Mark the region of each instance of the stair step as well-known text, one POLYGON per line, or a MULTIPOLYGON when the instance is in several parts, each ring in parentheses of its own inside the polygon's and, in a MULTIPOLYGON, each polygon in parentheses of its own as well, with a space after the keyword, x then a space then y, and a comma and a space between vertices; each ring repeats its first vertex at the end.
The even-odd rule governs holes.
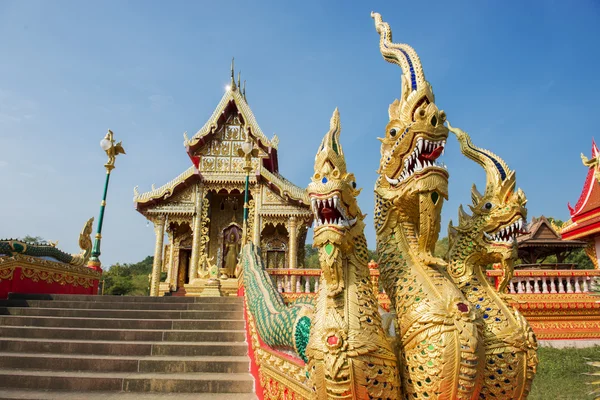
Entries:
POLYGON ((39 353, 80 354, 114 355, 161 356, 197 356, 202 355, 211 356, 216 355, 239 356, 247 355, 247 344, 243 342, 174 342, 112 341, 72 340, 25 338, 12 338, 0 337, 0 352, 39 353))
POLYGON ((40 308, 73 309, 137 310, 151 310, 156 311, 160 310, 171 311, 242 311, 243 304, 239 303, 184 303, 167 303, 145 302, 118 302, 110 301, 106 302, 94 301, 30 300, 0 300, 0 307, 23 307, 40 308))
POLYGON ((62 399, 136 399, 208 400, 231 399, 247 400, 255 399, 254 380, 248 371, 250 367, 243 311, 243 299, 238 297, 213 298, 195 297, 165 297, 9 294, 9 299, 0 301, 0 399, 62 399))
MULTIPOLYGON (((6 390, 0 389, 0 399, 5 400, 110 400, 232 400, 232 394, 200 393, 195 393, 191 394, 185 393, 146 393, 108 392, 100 391, 94 392, 72 391, 68 392, 62 391, 51 391, 53 392, 34 390, 6 390)), ((256 395, 249 393, 235 393, 234 400, 257 400, 256 395)))
POLYGON ((139 302, 143 303, 147 302, 166 303, 239 303, 243 303, 243 298, 234 296, 222 297, 175 297, 171 296, 161 297, 137 296, 79 295, 57 294, 33 294, 9 293, 8 300, 14 300, 18 299, 25 300, 47 300, 70 301, 81 301, 92 302, 96 301, 103 302, 139 302))
POLYGON ((173 330, 220 329, 244 330, 245 324, 244 319, 216 319, 206 320, 196 319, 186 320, 182 319, 176 320, 154 319, 137 319, 131 318, 127 319, 68 317, 59 317, 37 316, 0 315, 0 325, 7 326, 22 326, 55 327, 92 328, 125 329, 173 330))
POLYGON ((133 318, 142 319, 242 319, 243 315, 242 311, 174 311, 136 310, 89 309, 42 308, 16 307, 0 307, 0 314, 5 315, 44 316, 72 317, 95 318, 118 318, 129 319, 133 318))
POLYGON ((182 341, 191 342, 214 341, 245 341, 245 331, 241 330, 136 330, 73 328, 45 327, 19 326, 0 326, 0 337, 32 338, 55 339, 105 340, 110 341, 182 341))
POLYGON ((174 392, 193 393, 197 392, 206 393, 251 393, 254 386, 253 377, 248 373, 179 373, 175 374, 100 372, 45 371, 11 370, 0 370, 0 387, 9 388, 36 388, 44 390, 112 391, 139 392, 174 392))
POLYGON ((148 356, 144 357, 136 356, 79 355, 65 354, 2 353, 0 354, 0 369, 52 370, 71 371, 125 372, 170 373, 210 372, 215 373, 239 373, 248 372, 249 368, 247 356, 199 356, 193 357, 179 356, 175 357, 161 356, 148 356))

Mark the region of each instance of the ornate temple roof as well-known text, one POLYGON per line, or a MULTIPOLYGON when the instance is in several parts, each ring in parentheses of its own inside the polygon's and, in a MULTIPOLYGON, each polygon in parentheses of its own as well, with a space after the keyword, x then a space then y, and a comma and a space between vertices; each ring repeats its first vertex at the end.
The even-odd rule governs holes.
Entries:
POLYGON ((544 215, 538 218, 533 218, 531 222, 526 226, 527 233, 517 236, 517 242, 519 249, 527 247, 547 247, 574 248, 583 247, 587 244, 583 241, 575 240, 565 240, 558 232, 558 227, 554 226, 544 215))
POLYGON ((600 153, 594 141, 592 141, 592 158, 588 160, 582 153, 582 160, 584 165, 589 168, 583 188, 575 207, 568 204, 571 219, 564 224, 561 232, 563 238, 570 239, 583 239, 600 231, 600 184, 598 179, 600 175, 599 157, 600 153))
MULTIPOLYGON (((238 182, 241 186, 245 181, 245 176, 223 178, 217 174, 207 174, 201 178, 195 166, 191 166, 181 174, 166 184, 145 193, 139 193, 136 186, 134 189, 134 203, 142 205, 149 203, 155 203, 161 200, 166 200, 179 190, 185 188, 192 182, 200 179, 212 182, 226 181, 231 182, 238 182)), ((310 200, 305 189, 293 184, 278 173, 272 173, 262 165, 255 176, 251 176, 251 183, 262 181, 269 185, 270 189, 275 189, 281 197, 291 199, 309 206, 310 200)))
POLYGON ((199 131, 189 139, 184 133, 184 145, 193 165, 169 182, 148 192, 141 193, 134 187, 134 202, 138 211, 166 200, 195 181, 240 183, 241 186, 245 180, 245 174, 242 170, 237 171, 221 172, 203 170, 201 162, 203 156, 202 150, 209 146, 215 137, 234 115, 238 118, 244 132, 260 151, 260 161, 255 166, 255 176, 250 177, 252 183, 263 182, 284 199, 291 200, 299 205, 307 206, 311 203, 305 189, 295 185, 283 177, 278 170, 278 160, 277 156, 278 140, 277 135, 269 140, 261 130, 246 100, 245 88, 242 92, 234 80, 232 71, 232 80, 221 100, 209 119, 199 131))

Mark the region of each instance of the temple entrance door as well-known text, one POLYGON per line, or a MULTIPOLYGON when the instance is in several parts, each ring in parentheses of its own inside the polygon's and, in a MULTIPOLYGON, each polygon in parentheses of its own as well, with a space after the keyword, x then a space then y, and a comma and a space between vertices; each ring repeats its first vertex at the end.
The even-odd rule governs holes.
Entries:
POLYGON ((286 268, 286 254, 285 250, 267 250, 267 268, 282 268, 280 269, 286 268))
POLYGON ((237 224, 233 223, 224 229, 223 228, 222 236, 223 246, 222 250, 223 258, 222 268, 224 268, 226 274, 230 277, 235 277, 235 271, 241 246, 242 229, 237 224))
POLYGON ((178 288, 182 288, 185 284, 189 283, 189 267, 191 256, 191 250, 187 249, 181 249, 180 252, 179 261, 180 259, 177 278, 177 284, 178 288))

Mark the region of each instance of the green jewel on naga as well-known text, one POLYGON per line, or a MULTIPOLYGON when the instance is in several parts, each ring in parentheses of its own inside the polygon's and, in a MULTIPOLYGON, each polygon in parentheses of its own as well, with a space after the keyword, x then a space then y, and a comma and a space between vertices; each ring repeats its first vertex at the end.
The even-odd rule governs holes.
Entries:
POLYGON ((448 122, 449 129, 457 136, 463 154, 482 166, 486 173, 486 190, 482 196, 473 185, 472 194, 471 216, 459 207, 459 224, 455 227, 449 224, 449 260, 448 272, 470 302, 474 304, 484 321, 484 341, 486 349, 484 383, 481 393, 481 398, 510 399, 525 399, 528 394, 537 368, 537 342, 531 328, 519 311, 507 304, 503 292, 513 275, 513 263, 517 256, 516 235, 523 232, 526 215, 526 198, 521 189, 516 190, 515 172, 510 170, 504 161, 496 155, 473 145, 468 134, 459 129, 451 127, 448 122), (493 263, 500 263, 505 273, 497 291, 485 276, 487 267, 493 263))

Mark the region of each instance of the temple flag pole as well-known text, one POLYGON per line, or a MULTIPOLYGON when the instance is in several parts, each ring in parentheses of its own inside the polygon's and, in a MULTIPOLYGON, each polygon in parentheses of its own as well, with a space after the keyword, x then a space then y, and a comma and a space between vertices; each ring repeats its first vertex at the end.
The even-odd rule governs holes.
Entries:
POLYGON ((108 132, 100 143, 101 148, 105 151, 108 157, 108 161, 104 166, 106 169, 106 178, 104 187, 96 233, 92 250, 91 256, 88 263, 88 267, 101 272, 101 263, 99 257, 101 253, 100 249, 101 243, 101 234, 106 203, 107 194, 111 171, 115 168, 115 157, 120 154, 126 154, 121 144, 121 142, 115 143, 112 130, 108 130, 108 132))

